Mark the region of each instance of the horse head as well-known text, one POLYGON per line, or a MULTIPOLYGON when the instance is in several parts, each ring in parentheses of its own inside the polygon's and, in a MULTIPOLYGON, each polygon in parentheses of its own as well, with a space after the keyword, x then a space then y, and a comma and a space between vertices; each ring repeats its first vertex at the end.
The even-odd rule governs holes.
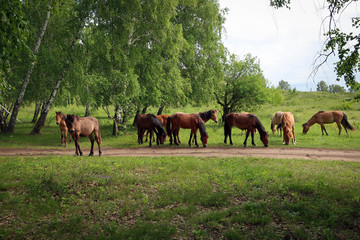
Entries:
POLYGON ((56 112, 56 124, 59 125, 62 119, 63 114, 61 113, 63 112, 56 112))
POLYGON ((216 123, 218 123, 217 112, 217 110, 212 110, 210 111, 211 113, 211 118, 210 119, 212 120, 216 123))
POLYGON ((307 123, 305 123, 301 126, 303 126, 303 133, 306 134, 309 130, 310 127, 309 127, 307 123))
POLYGON ((201 136, 201 140, 203 144, 203 147, 207 147, 208 134, 205 132, 206 133, 202 133, 201 136))
POLYGON ((268 147, 269 142, 268 140, 269 136, 268 132, 265 131, 261 133, 260 132, 259 130, 260 136, 260 138, 263 143, 265 147, 268 147))
POLYGON ((76 131, 75 130, 74 124, 76 117, 75 115, 74 115, 68 115, 65 120, 67 127, 71 135, 72 134, 76 131))
POLYGON ((286 127, 284 128, 283 129, 284 142, 287 146, 288 144, 289 146, 290 140, 293 136, 293 135, 290 128, 286 127))
POLYGON ((160 131, 159 130, 159 135, 160 143, 163 144, 166 139, 166 135, 167 136, 166 132, 162 127, 160 131))

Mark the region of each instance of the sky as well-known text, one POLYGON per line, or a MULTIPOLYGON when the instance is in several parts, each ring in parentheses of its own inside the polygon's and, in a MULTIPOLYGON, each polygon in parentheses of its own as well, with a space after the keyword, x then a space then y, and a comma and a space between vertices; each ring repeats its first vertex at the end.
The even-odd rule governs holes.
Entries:
MULTIPOLYGON (((225 16, 226 20, 224 26, 223 41, 226 48, 232 53, 242 58, 248 53, 258 58, 265 77, 276 88, 280 80, 287 81, 291 87, 299 91, 316 91, 316 84, 322 80, 328 84, 326 85, 337 84, 345 87, 344 81, 336 81, 336 76, 333 63, 336 61, 336 57, 332 57, 328 62, 321 67, 315 76, 311 76, 315 60, 325 41, 323 34, 327 26, 323 21, 328 14, 328 10, 322 7, 324 0, 312 0, 292 1, 290 10, 286 8, 276 9, 269 6, 269 0, 219 0, 221 9, 228 8, 228 12, 225 16)), ((342 14, 337 26, 344 30, 351 28, 351 16, 360 16, 360 6, 355 3, 342 14)))

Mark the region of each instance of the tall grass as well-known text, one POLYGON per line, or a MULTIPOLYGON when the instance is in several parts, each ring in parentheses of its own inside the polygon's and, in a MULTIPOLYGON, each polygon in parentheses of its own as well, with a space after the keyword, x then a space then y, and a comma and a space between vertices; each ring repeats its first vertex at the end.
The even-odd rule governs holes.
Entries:
POLYGON ((51 156, 38 158, 30 157, 0 157, 0 164, 0 226, 0 239, 7 239, 150 239, 360 239, 359 231, 360 207, 360 163, 301 160, 281 160, 250 158, 242 158, 142 157, 131 158, 127 157, 88 158, 60 157, 51 156))

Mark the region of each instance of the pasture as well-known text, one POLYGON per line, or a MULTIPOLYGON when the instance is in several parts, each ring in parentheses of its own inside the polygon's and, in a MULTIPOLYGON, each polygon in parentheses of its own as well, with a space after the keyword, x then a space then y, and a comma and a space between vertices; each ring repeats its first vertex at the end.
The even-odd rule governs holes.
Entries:
MULTIPOLYGON (((82 157, 48 155, 44 157, 0 157, 0 227, 0 239, 62 239, 66 238, 85 239, 360 239, 360 162, 323 161, 292 159, 288 160, 277 159, 236 157, 230 158, 194 157, 82 157)), ((286 93, 284 102, 278 106, 264 106, 255 113, 269 132, 269 146, 273 148, 300 148, 304 147, 360 150, 360 130, 338 136, 337 124, 325 125, 330 136, 322 136, 320 127, 316 124, 303 136, 301 125, 319 110, 342 110, 347 114, 349 122, 356 128, 360 128, 360 103, 349 99, 355 95, 350 93, 342 94, 318 93, 286 93), (280 137, 270 133, 271 114, 279 110, 292 112, 295 117, 295 131, 297 144, 284 146, 280 137)), ((83 108, 78 106, 58 107, 54 106, 40 135, 30 136, 32 123, 17 124, 14 134, 0 134, 1 148, 25 148, 62 149, 59 127, 55 123, 55 111, 83 115, 83 108)), ((99 109, 92 114, 101 121, 102 147, 143 147, 148 148, 148 144, 138 146, 136 129, 130 126, 117 137, 111 136, 113 122, 99 109)), ((210 121, 205 125, 209 135, 208 146, 224 146, 224 125, 210 121)), ((239 129, 234 128, 232 138, 235 145, 228 148, 241 148, 244 137, 239 129)), ((32 107, 25 107, 17 117, 26 122, 32 118, 32 107)), ((180 129, 181 148, 187 147, 190 131, 180 129)), ((207 107, 188 107, 180 110, 184 112, 197 112, 216 108, 215 104, 207 107)), ((80 144, 86 156, 90 147, 90 139, 82 138, 80 144)), ((256 132, 255 139, 256 147, 265 150, 256 132)), ((181 109, 166 109, 165 113, 172 113, 181 109)), ((67 147, 75 151, 73 140, 67 147)), ((148 111, 155 112, 155 108, 148 111)))

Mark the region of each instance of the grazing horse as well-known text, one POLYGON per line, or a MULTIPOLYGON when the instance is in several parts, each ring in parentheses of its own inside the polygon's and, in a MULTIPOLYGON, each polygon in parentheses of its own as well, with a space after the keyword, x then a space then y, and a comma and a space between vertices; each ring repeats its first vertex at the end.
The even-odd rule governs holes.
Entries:
MULTIPOLYGON (((64 142, 65 146, 66 148, 67 146, 67 138, 68 128, 67 128, 65 120, 67 116, 67 114, 63 114, 62 112, 56 112, 56 124, 59 125, 61 133, 61 146, 62 146, 64 142)), ((71 138, 69 138, 69 143, 71 142, 71 138)))
POLYGON ((282 135, 281 122, 281 118, 283 114, 283 112, 282 111, 278 111, 276 112, 275 112, 272 118, 271 127, 271 129, 273 133, 274 135, 277 129, 279 133, 280 133, 280 138, 282 135), (276 127, 277 124, 277 128, 276 127))
POLYGON ((251 114, 249 114, 229 113, 224 116, 224 123, 225 121, 224 129, 224 133, 225 137, 224 142, 226 145, 227 141, 227 136, 229 136, 231 146, 233 144, 231 136, 231 130, 233 126, 235 126, 239 128, 239 129, 246 130, 246 137, 244 143, 243 143, 246 148, 247 144, 247 140, 250 133, 251 133, 252 141, 252 145, 256 146, 255 142, 254 141, 254 131, 256 128, 259 132, 261 141, 262 141, 265 147, 268 147, 268 140, 269 134, 266 132, 264 127, 260 121, 255 115, 251 114))
POLYGON ((67 127, 75 142, 76 152, 77 157, 78 155, 82 156, 82 152, 79 145, 79 138, 88 136, 91 142, 91 148, 89 156, 93 156, 93 154, 94 138, 92 134, 94 133, 95 139, 98 145, 99 151, 99 156, 102 154, 100 146, 101 145, 101 141, 100 126, 98 119, 95 118, 90 116, 86 117, 80 117, 76 115, 68 115, 66 119, 65 119, 67 127))
POLYGON ((347 134, 348 134, 347 129, 354 131, 356 129, 347 121, 347 116, 344 112, 340 111, 319 111, 319 112, 312 116, 307 122, 302 125, 303 127, 303 133, 306 134, 311 126, 317 123, 321 126, 322 134, 323 136, 324 134, 324 130, 327 136, 328 134, 325 128, 324 124, 329 124, 335 122, 336 122, 337 125, 339 130, 339 135, 341 134, 341 130, 342 130, 341 126, 342 124, 344 128, 347 134))
POLYGON ((293 114, 290 112, 284 112, 281 118, 281 125, 283 129, 283 144, 289 145, 290 140, 292 137, 292 142, 295 146, 296 141, 295 134, 295 122, 293 114))
MULTIPOLYGON (((156 118, 161 122, 162 126, 166 129, 167 119, 170 115, 164 114, 160 115, 157 115, 156 118)), ((149 130, 148 130, 146 134, 146 137, 145 142, 149 141, 148 140, 149 130)), ((153 136, 153 141, 155 141, 155 136, 153 136)), ((168 135, 167 133, 166 135, 168 135)), ((165 139, 166 141, 166 138, 165 139)))
MULTIPOLYGON (((194 113, 192 114, 198 115, 204 123, 206 123, 210 120, 212 120, 216 123, 218 123, 217 112, 219 111, 215 110, 211 110, 204 112, 194 113)), ((178 143, 182 143, 181 142, 179 138, 179 134, 177 131, 176 135, 178 143)), ((175 114, 185 114, 187 113, 178 112, 175 114)), ((193 144, 194 142, 195 138, 194 140, 193 138, 193 144)))
POLYGON ((196 114, 175 113, 168 118, 167 125, 167 131, 169 135, 170 139, 170 144, 172 144, 172 134, 174 138, 174 142, 176 145, 180 145, 177 141, 177 137, 180 128, 189 129, 191 129, 191 132, 188 144, 191 146, 191 140, 194 135, 195 143, 197 147, 199 146, 197 142, 196 133, 197 135, 197 129, 199 129, 201 136, 201 140, 205 148, 207 145, 208 134, 207 134, 205 125, 200 116, 196 114))
POLYGON ((143 144, 143 136, 146 129, 150 132, 150 137, 149 146, 152 147, 152 143, 151 138, 152 140, 154 131, 157 137, 157 145, 159 145, 159 141, 162 145, 164 142, 166 137, 166 133, 161 122, 160 121, 155 115, 151 114, 138 114, 135 119, 135 121, 138 131, 138 142, 139 144, 143 144))

